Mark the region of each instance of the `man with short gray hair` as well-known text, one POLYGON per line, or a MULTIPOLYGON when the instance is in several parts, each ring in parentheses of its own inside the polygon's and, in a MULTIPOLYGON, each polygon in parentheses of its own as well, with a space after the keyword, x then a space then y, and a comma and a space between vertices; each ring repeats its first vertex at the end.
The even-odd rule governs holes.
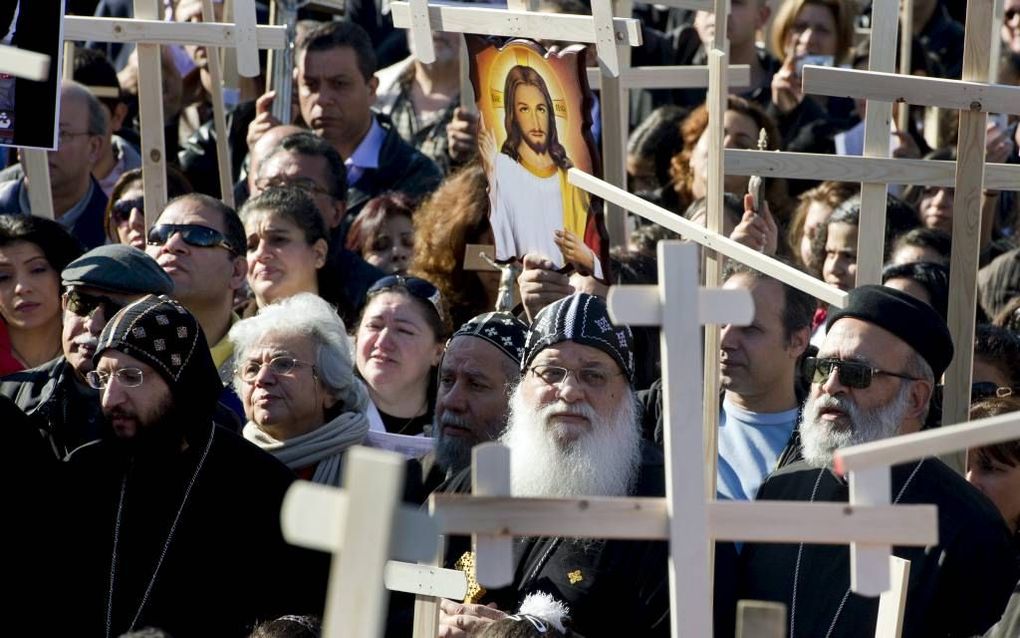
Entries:
POLYGON ((153 259, 138 249, 122 244, 114 244, 93 249, 70 263, 61 274, 64 291, 62 296, 63 312, 62 346, 63 355, 39 367, 14 373, 0 380, 0 394, 12 399, 27 415, 50 445, 57 458, 65 458, 74 448, 100 438, 102 420, 97 392, 88 386, 84 376, 93 369, 92 358, 102 329, 117 310, 145 294, 169 294, 173 289, 172 281, 153 259))
MULTIPOLYGON (((106 111, 96 97, 84 86, 76 82, 66 80, 61 83, 61 105, 57 150, 47 152, 54 217, 88 249, 102 245, 106 241, 103 220, 108 199, 90 172, 99 158, 104 136, 110 135, 106 111)), ((10 172, 11 181, 0 184, 0 213, 32 215, 29 197, 30 182, 26 176, 10 172)))

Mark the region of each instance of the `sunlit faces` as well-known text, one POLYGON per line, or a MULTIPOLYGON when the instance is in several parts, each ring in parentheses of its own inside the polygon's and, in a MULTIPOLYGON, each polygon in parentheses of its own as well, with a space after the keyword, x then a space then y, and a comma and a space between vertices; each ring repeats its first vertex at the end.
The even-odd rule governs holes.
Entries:
POLYGON ((857 264, 857 248, 858 226, 840 222, 829 224, 825 249, 825 258, 823 266, 823 277, 824 281, 845 291, 855 287, 857 264))
POLYGON ((59 123, 59 141, 57 150, 47 152, 47 156, 52 190, 56 193, 87 187, 91 169, 99 157, 101 143, 100 136, 89 133, 89 118, 87 102, 79 96, 66 90, 62 90, 59 123))
POLYGON ((754 300, 755 314, 753 322, 747 326, 724 325, 721 330, 720 355, 721 385, 726 390, 750 397, 760 397, 781 392, 783 387, 789 387, 793 376, 792 366, 806 345, 807 329, 790 340, 786 338, 783 323, 785 301, 782 285, 773 280, 755 280, 748 275, 739 274, 729 278, 722 287, 726 289, 746 289, 751 291, 754 300))
MULTIPOLYGON (((84 380, 84 375, 93 369, 92 359, 102 330, 115 312, 107 303, 100 304, 87 316, 81 316, 68 309, 66 294, 62 299, 63 312, 62 343, 64 355, 68 363, 80 378, 84 380)), ((72 291, 85 295, 105 298, 122 307, 139 297, 135 295, 128 295, 85 286, 75 286, 72 291)))
POLYGON ((826 202, 816 201, 811 201, 806 212, 803 232, 800 243, 799 249, 802 263, 806 264, 810 264, 812 259, 812 248, 813 242, 821 225, 827 220, 833 209, 826 202))
POLYGON ((441 356, 443 346, 424 315, 428 310, 408 295, 393 291, 385 291, 372 296, 365 308, 356 335, 356 364, 360 373, 371 388, 377 391, 386 388, 407 388, 424 382, 432 366, 437 365, 441 356))
MULTIPOLYGON (((734 149, 749 149, 756 148, 759 132, 753 118, 733 110, 727 110, 724 119, 724 147, 734 149)), ((708 172, 708 156, 709 134, 707 127, 699 139, 692 153, 690 163, 692 169, 693 179, 691 190, 696 199, 707 195, 708 172)), ((727 192, 741 194, 747 191, 748 176, 726 175, 724 179, 724 187, 727 192)))
POLYGON ((899 265, 907 263, 924 262, 939 263, 946 264, 946 258, 933 248, 915 245, 903 244, 892 255, 890 262, 895 265, 899 265))
POLYGON ((883 285, 902 291, 931 306, 931 298, 927 289, 922 284, 911 278, 907 277, 889 278, 883 285))
POLYGON ((0 315, 10 328, 21 330, 31 330, 45 326, 60 318, 60 281, 58 273, 50 264, 41 249, 34 243, 18 241, 0 248, 0 315))
POLYGON ((155 424, 164 416, 172 404, 172 398, 170 389, 165 380, 152 368, 140 360, 116 350, 110 349, 103 352, 96 366, 96 371, 109 378, 106 387, 100 391, 101 409, 118 439, 131 439, 137 437, 142 430, 155 424), (135 387, 128 387, 115 372, 127 368, 139 369, 142 373, 142 383, 135 387))
POLYGON ((788 36, 787 55, 793 53, 799 56, 808 55, 830 55, 839 58, 836 17, 830 8, 820 4, 804 4, 795 18, 790 28, 788 36))
POLYGON ((378 82, 376 76, 366 80, 359 69, 357 55, 352 47, 341 46, 322 51, 309 51, 299 57, 297 66, 298 96, 302 118, 314 132, 339 148, 354 148, 370 127, 372 115, 371 111, 378 82))
POLYGON ((947 187, 929 187, 924 190, 918 206, 918 210, 922 223, 925 227, 937 229, 952 234, 952 224, 954 200, 954 189, 947 187))
POLYGON ((329 394, 318 377, 314 368, 316 357, 315 346, 311 340, 297 335, 270 333, 257 340, 238 362, 238 370, 253 364, 262 364, 253 380, 243 382, 241 396, 246 418, 278 440, 286 440, 314 430, 324 423, 326 411, 336 403, 336 399, 329 394), (269 362, 279 357, 290 357, 297 362, 286 374, 275 372, 269 362))
POLYGON ((528 84, 521 84, 515 89, 513 103, 515 124, 519 129, 526 144, 537 154, 545 153, 547 148, 550 122, 549 106, 542 91, 538 87, 528 84))
POLYGON ((325 240, 319 239, 310 245, 306 240, 303 230, 284 215, 267 210, 253 210, 246 215, 245 224, 247 247, 247 281, 261 306, 303 292, 318 293, 317 271, 325 265, 328 247, 325 240))
POLYGON ((414 245, 414 231, 413 224, 410 218, 401 214, 388 214, 384 219, 377 233, 371 240, 368 248, 362 256, 367 262, 388 273, 404 274, 408 268, 414 245))
POLYGON ((1015 54, 1020 54, 1020 0, 1005 0, 1004 5, 1004 16, 1003 25, 1001 31, 1002 40, 1006 47, 1015 54))
POLYGON ((130 245, 141 250, 145 250, 146 241, 145 230, 144 209, 133 205, 128 208, 127 203, 143 202, 144 194, 141 182, 138 181, 124 191, 114 205, 111 218, 119 243, 130 245), (126 216, 117 211, 127 212, 126 216))
POLYGON ((328 229, 336 227, 340 222, 345 209, 345 204, 342 198, 338 200, 331 195, 336 185, 331 184, 328 162, 324 157, 307 155, 295 152, 280 151, 265 160, 260 167, 259 179, 256 180, 256 187, 252 194, 253 198, 262 192, 263 185, 290 186, 299 188, 312 197, 328 229))
POLYGON ((1020 463, 1008 464, 1001 459, 995 458, 982 449, 976 450, 968 450, 966 479, 992 501, 1004 518, 1014 534, 1020 529, 1020 463))

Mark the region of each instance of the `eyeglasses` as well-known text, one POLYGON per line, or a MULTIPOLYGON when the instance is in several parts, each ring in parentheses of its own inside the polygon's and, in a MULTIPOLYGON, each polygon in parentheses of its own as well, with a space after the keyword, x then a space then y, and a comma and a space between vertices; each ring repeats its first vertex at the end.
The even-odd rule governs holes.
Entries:
POLYGON ((113 204, 111 208, 111 220, 117 224, 121 224, 128 221, 133 209, 137 209, 140 213, 144 214, 144 197, 137 197, 130 199, 122 199, 113 204))
POLYGON ((136 368, 120 368, 111 373, 110 372, 94 370, 87 373, 86 378, 87 383, 93 388, 98 390, 105 389, 109 384, 112 377, 116 377, 117 381, 126 387, 132 388, 140 386, 143 382, 143 370, 136 368))
POLYGON ((321 187, 312 178, 276 176, 274 177, 267 177, 258 179, 255 183, 256 186, 261 192, 270 188, 296 188, 310 194, 318 194, 333 197, 333 193, 329 190, 321 187))
POLYGON ((74 290, 71 290, 63 294, 67 310, 80 317, 91 317, 99 306, 103 308, 104 315, 107 320, 123 308, 125 304, 114 300, 106 296, 92 295, 74 290))
POLYGON ((1011 396, 1017 393, 1018 388, 1001 386, 995 383, 989 382, 978 382, 972 384, 971 397, 971 401, 994 397, 1003 398, 1011 396))
POLYGON ((182 239, 189 245, 199 247, 221 247, 236 255, 243 254, 243 251, 238 251, 221 232, 209 227, 192 224, 156 224, 148 231, 147 240, 148 245, 163 246, 175 233, 180 233, 182 239))
POLYGON ((565 381, 568 376, 573 375, 581 384, 593 389, 599 389, 605 387, 611 378, 621 373, 598 368, 583 368, 579 370, 573 370, 563 367, 548 365, 538 365, 530 368, 531 372, 549 385, 558 385, 565 381))
POLYGON ((263 367, 268 366, 271 372, 275 375, 289 375, 296 367, 312 367, 313 375, 317 372, 314 365, 309 363, 303 362, 293 357, 287 356, 277 356, 266 363, 259 361, 251 360, 247 362, 239 368, 235 370, 235 374, 244 381, 249 383, 254 382, 260 373, 263 367))
POLYGON ((65 144, 77 137, 84 136, 90 136, 95 135, 89 131, 85 131, 75 132, 62 130, 58 132, 58 139, 60 144, 65 144))
POLYGON ((902 374, 882 370, 873 367, 866 363, 832 358, 823 358, 807 357, 804 361, 804 370, 807 376, 811 377, 813 383, 823 384, 830 376, 833 368, 837 369, 839 382, 843 385, 851 388, 862 389, 869 387, 875 375, 884 375, 911 380, 920 380, 920 379, 902 374))
POLYGON ((430 303, 442 321, 446 319, 442 307, 442 296, 438 288, 428 281, 417 277, 397 275, 389 275, 377 280, 368 290, 365 296, 370 297, 393 288, 404 288, 414 297, 430 303))

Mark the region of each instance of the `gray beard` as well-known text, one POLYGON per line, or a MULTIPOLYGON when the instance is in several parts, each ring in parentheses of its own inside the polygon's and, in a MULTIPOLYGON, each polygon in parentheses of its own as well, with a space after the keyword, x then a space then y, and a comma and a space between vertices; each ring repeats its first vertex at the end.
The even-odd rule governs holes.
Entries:
POLYGON ((890 438, 898 435, 903 419, 909 407, 909 384, 903 383, 897 396, 887 405, 869 410, 862 410, 850 398, 821 395, 814 399, 810 397, 805 401, 800 429, 801 443, 804 460, 814 467, 823 468, 832 466, 834 452, 838 449, 859 444, 890 438), (826 422, 819 419, 820 410, 827 407, 836 408, 846 412, 851 422, 851 426, 844 429, 834 429, 826 422))
POLYGON ((569 406, 561 402, 535 407, 525 402, 519 385, 511 394, 508 426, 500 440, 511 448, 511 486, 513 496, 547 497, 626 496, 631 492, 640 469, 641 453, 641 440, 633 394, 629 390, 612 413, 605 415, 596 414, 589 404, 569 406), (572 441, 563 440, 558 436, 563 426, 548 423, 551 412, 572 410, 587 417, 592 428, 572 441))

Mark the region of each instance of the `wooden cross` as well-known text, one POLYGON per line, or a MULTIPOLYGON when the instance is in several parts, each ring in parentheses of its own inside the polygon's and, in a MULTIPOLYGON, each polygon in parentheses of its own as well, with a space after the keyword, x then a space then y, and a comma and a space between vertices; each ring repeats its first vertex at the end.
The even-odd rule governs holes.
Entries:
MULTIPOLYGON (((842 503, 768 502, 713 502, 705 499, 702 462, 703 432, 697 425, 701 411, 702 375, 699 329, 705 323, 749 323, 753 317, 753 302, 749 291, 698 288, 698 254, 695 247, 681 242, 659 242, 659 286, 613 286, 607 302, 615 322, 637 325, 656 325, 661 327, 667 498, 605 498, 555 499, 433 494, 429 504, 442 533, 498 537, 502 543, 515 536, 558 536, 588 538, 669 540, 670 548, 669 570, 672 636, 712 636, 709 548, 714 540, 767 542, 852 543, 922 546, 937 543, 936 507, 928 505, 848 506, 842 503)), ((507 583, 512 579, 512 573, 479 570, 479 582, 507 583)), ((475 559, 483 566, 487 557, 479 554, 475 559)), ((474 472, 486 472, 481 465, 474 472)))
MULTIPOLYGON (((145 221, 147 229, 166 204, 167 197, 165 163, 164 122, 162 104, 162 76, 159 46, 165 44, 185 44, 237 49, 238 72, 248 77, 259 75, 258 48, 280 49, 286 47, 286 29, 282 27, 256 26, 254 12, 254 0, 237 0, 235 7, 235 24, 206 22, 194 23, 179 23, 165 22, 160 19, 159 8, 154 0, 134 0, 134 19, 120 19, 65 16, 64 21, 64 40, 134 43, 138 50, 139 76, 139 114, 141 125, 143 184, 146 202, 145 221)), ((224 141, 218 160, 223 195, 229 198, 232 191, 226 147, 226 130, 222 129, 217 137, 224 141)), ((217 128, 221 118, 217 115, 217 128)), ((217 57, 210 53, 210 60, 217 57)))
POLYGON ((404 591, 430 597, 464 597, 466 581, 462 572, 400 561, 436 561, 439 547, 435 523, 425 513, 399 505, 403 487, 404 457, 395 453, 355 446, 346 455, 342 489, 301 481, 295 482, 286 495, 280 514, 284 536, 290 543, 335 554, 331 566, 323 633, 324 638, 376 638, 382 635, 386 605, 386 590, 404 591), (388 560, 391 554, 399 560, 388 560))

